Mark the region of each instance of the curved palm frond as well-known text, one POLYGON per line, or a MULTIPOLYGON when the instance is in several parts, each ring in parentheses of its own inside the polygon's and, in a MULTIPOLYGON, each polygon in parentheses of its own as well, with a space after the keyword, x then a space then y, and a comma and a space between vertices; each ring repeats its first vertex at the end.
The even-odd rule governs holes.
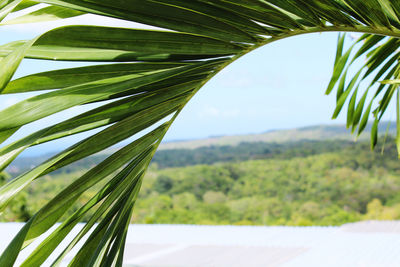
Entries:
MULTIPOLYGON (((338 51, 337 62, 335 66, 334 74, 328 87, 327 92, 329 94, 336 85, 337 91, 337 104, 332 118, 336 118, 342 109, 347 99, 349 98, 347 112, 347 127, 351 128, 353 133, 358 128, 357 132, 358 136, 365 128, 371 114, 373 116, 374 122, 371 131, 371 147, 374 148, 378 140, 378 125, 394 96, 398 95, 400 71, 400 65, 398 60, 400 55, 400 42, 398 38, 388 37, 376 35, 365 34, 357 39, 344 55, 338 51), (356 74, 352 77, 350 81, 346 81, 349 71, 354 71, 353 68, 357 68, 356 74), (360 88, 363 83, 366 88, 360 88), (352 53, 358 44, 357 50, 352 53)), ((399 103, 399 99, 396 100, 397 110, 397 121, 400 122, 399 103)), ((396 142, 400 152, 400 132, 398 129, 396 142)), ((341 48, 345 38, 345 34, 339 40, 341 48)))
POLYGON ((94 185, 103 184, 98 193, 51 232, 22 263, 22 266, 39 266, 48 258, 86 213, 95 210, 90 219, 52 264, 58 265, 80 241, 85 243, 71 261, 70 266, 121 266, 127 228, 146 168, 168 128, 185 105, 198 90, 220 70, 238 58, 263 45, 285 38, 306 33, 335 31, 344 32, 360 32, 365 34, 343 54, 344 36, 340 36, 333 76, 328 88, 328 93, 337 86, 337 105, 335 118, 349 96, 348 125, 363 131, 372 109, 375 117, 373 144, 376 143, 378 122, 397 89, 397 80, 383 83, 376 88, 375 97, 384 94, 378 108, 373 109, 371 102, 364 108, 368 93, 378 80, 399 79, 398 48, 400 33, 400 4, 386 0, 213 0, 111 0, 92 1, 74 0, 2 0, 0 4, 0 28, 12 24, 50 21, 91 14, 154 26, 161 30, 72 25, 53 29, 31 40, 18 41, 0 45, 0 94, 38 93, 34 96, 0 111, 0 143, 4 142, 20 129, 30 123, 74 107, 94 103, 100 106, 35 132, 0 148, 0 171, 5 169, 24 149, 83 132, 98 129, 96 133, 68 148, 27 172, 13 179, 0 189, 0 209, 4 210, 7 204, 33 181, 57 169, 101 151, 133 136, 135 140, 120 149, 60 192, 29 220, 0 257, 0 266, 13 266, 21 250, 52 228, 85 191, 94 185), (36 73, 12 80, 13 75, 24 58, 47 60, 90 62, 87 66, 36 73), (349 66, 366 53, 368 61, 357 74, 347 81, 349 66), (374 75, 366 89, 361 87, 360 82, 374 75), (12 19, 7 20, 7 14, 15 14, 12 19), (18 17, 20 10, 27 11, 18 17), (359 50, 351 57, 353 49, 359 50))

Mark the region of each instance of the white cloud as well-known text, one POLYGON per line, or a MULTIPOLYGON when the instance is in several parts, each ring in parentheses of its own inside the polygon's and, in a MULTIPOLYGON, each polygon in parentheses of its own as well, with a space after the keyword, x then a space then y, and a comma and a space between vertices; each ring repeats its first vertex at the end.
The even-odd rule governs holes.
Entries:
POLYGON ((216 118, 221 119, 234 118, 238 116, 240 112, 239 110, 235 109, 219 109, 215 107, 211 106, 206 106, 201 110, 199 111, 197 115, 199 119, 216 118))
POLYGON ((221 72, 215 79, 216 84, 219 86, 233 88, 243 88, 252 87, 254 84, 254 78, 250 73, 243 70, 239 70, 226 69, 221 72))

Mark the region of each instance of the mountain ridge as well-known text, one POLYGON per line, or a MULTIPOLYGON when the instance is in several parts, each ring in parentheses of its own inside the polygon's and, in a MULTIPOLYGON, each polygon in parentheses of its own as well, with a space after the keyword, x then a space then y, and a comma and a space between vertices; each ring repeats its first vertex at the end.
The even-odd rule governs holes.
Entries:
MULTIPOLYGON (((285 153, 288 151, 294 155, 298 155, 302 151, 314 151, 313 145, 319 143, 320 152, 335 150, 339 149, 334 143, 339 140, 338 146, 346 146, 354 144, 355 136, 350 134, 350 131, 343 125, 315 125, 305 127, 283 130, 274 130, 258 134, 237 135, 227 136, 213 137, 202 139, 162 143, 153 160, 156 163, 161 167, 185 166, 197 163, 202 164, 210 164, 215 161, 231 161, 236 160, 240 161, 248 159, 271 157, 275 154, 285 153)), ((5 170, 14 176, 31 169, 55 154, 56 153, 48 153, 40 156, 28 157, 19 157, 5 170)), ((119 149, 119 147, 113 147, 90 157, 76 162, 55 172, 69 172, 93 167, 119 149)), ((371 125, 368 125, 365 131, 357 140, 364 142, 367 148, 371 125)), ((395 123, 383 123, 380 127, 384 129, 389 126, 388 136, 395 134, 395 123)), ((381 134, 386 134, 382 129, 381 134)), ((391 139, 387 142, 393 142, 391 139)))
MULTIPOLYGON (((351 132, 344 124, 328 125, 321 124, 289 129, 281 129, 271 130, 261 133, 238 135, 229 135, 199 139, 162 142, 159 148, 161 150, 176 149, 193 149, 206 146, 237 145, 243 142, 274 142, 279 143, 304 140, 328 140, 332 139, 337 140, 345 140, 349 141, 356 140, 365 140, 369 138, 372 123, 369 123, 362 134, 358 138, 353 134, 351 132)), ((382 122, 380 125, 381 135, 385 135, 388 125, 389 127, 388 135, 394 135, 396 131, 396 122, 382 122)))

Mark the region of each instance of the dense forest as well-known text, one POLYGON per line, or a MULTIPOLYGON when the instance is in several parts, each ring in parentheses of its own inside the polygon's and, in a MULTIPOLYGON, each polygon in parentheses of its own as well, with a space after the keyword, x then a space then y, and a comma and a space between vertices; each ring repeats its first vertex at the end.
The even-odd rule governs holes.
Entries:
MULTIPOLYGON (((357 143, 341 140, 311 141, 299 141, 280 143, 243 143, 233 146, 213 146, 194 149, 184 149, 162 150, 157 153, 146 176, 135 210, 133 222, 140 223, 220 224, 255 225, 337 225, 354 221, 373 219, 400 219, 400 166, 393 141, 389 138, 386 142, 384 149, 380 148, 371 151, 368 142, 357 143)), ((72 180, 76 178, 106 155, 100 155, 75 164, 39 179, 26 191, 22 193, 0 217, 1 221, 25 221, 41 206, 72 180)), ((94 187, 83 196, 69 213, 77 209, 80 203, 84 203, 92 197, 98 188, 94 187)), ((0 182, 4 183, 10 177, 5 174, 0 177, 0 182)))
MULTIPOLYGON (((218 162, 235 162, 258 159, 276 158, 277 159, 290 159, 294 157, 302 157, 324 153, 340 151, 343 149, 354 146, 354 142, 346 140, 328 140, 324 141, 310 140, 301 140, 297 141, 280 143, 274 142, 243 142, 236 145, 224 145, 206 146, 193 149, 178 149, 158 150, 151 162, 161 169, 172 167, 180 167, 203 164, 209 165, 218 162)), ((102 154, 89 157, 67 166, 52 173, 54 174, 69 173, 92 167, 104 160, 110 154, 102 154)), ((26 158, 17 159, 8 171, 14 175, 18 175, 45 160, 45 156, 40 157, 26 158)))

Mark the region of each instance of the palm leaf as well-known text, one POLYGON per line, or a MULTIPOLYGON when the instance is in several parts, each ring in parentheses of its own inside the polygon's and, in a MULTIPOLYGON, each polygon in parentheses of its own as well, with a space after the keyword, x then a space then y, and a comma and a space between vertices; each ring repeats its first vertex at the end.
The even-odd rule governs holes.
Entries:
POLYGON ((15 94, 36 91, 36 95, 0 111, 0 143, 7 141, 15 132, 31 123, 76 106, 98 103, 96 107, 65 121, 61 121, 19 139, 0 148, 0 171, 5 169, 15 158, 27 148, 95 129, 100 130, 45 161, 29 171, 13 179, 0 188, 0 209, 4 209, 11 200, 34 181, 51 172, 117 144, 129 138, 130 142, 62 190, 28 221, 0 257, 0 266, 13 266, 21 250, 50 229, 86 190, 96 185, 102 186, 98 193, 59 225, 23 262, 22 266, 37 266, 45 262, 83 216, 94 210, 89 220, 52 264, 58 265, 84 237, 86 242, 70 262, 70 266, 121 266, 127 229, 144 174, 153 155, 166 132, 185 105, 198 90, 219 71, 240 57, 259 47, 288 37, 315 32, 359 32, 364 34, 349 46, 345 35, 340 34, 332 78, 327 89, 328 94, 336 88, 337 105, 333 117, 337 117, 348 100, 347 125, 359 134, 363 131, 371 114, 374 118, 371 141, 373 147, 377 143, 378 125, 392 98, 398 92, 400 69, 398 62, 400 29, 400 6, 396 1, 378 0, 365 1, 355 0, 213 0, 104 0, 94 1, 72 0, 0 1, 0 28, 10 24, 42 22, 64 19, 86 14, 92 14, 155 26, 160 30, 147 30, 130 28, 71 25, 53 29, 31 40, 22 40, 0 45, 0 94, 15 94), (31 74, 17 79, 12 79, 23 58, 46 60, 93 62, 97 64, 31 74), (368 59, 359 70, 353 70, 364 56, 368 59), (41 3, 47 4, 32 11, 28 9, 41 3), (6 19, 9 14, 13 15, 13 19, 6 19))

